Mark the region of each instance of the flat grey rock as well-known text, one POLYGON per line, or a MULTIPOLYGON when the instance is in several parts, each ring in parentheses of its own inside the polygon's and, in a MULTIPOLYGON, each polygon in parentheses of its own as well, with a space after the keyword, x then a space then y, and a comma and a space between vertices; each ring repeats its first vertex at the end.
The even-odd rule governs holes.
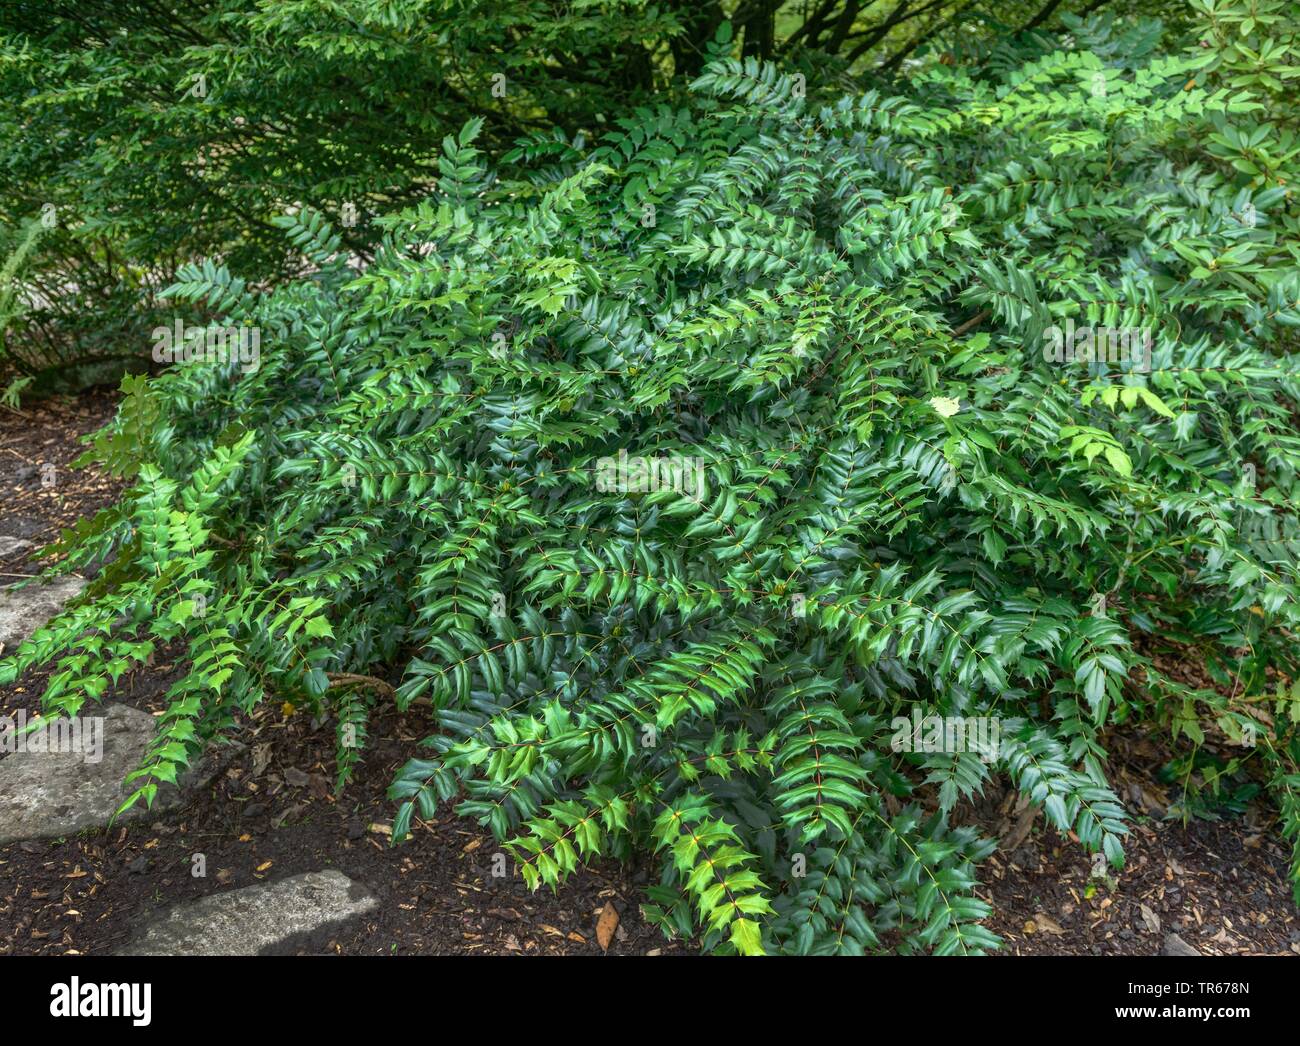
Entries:
POLYGON ((35 547, 32 542, 21 538, 5 535, 0 535, 0 559, 5 559, 17 553, 26 551, 35 547))
POLYGON ((11 653, 24 640, 48 621, 85 588, 87 583, 84 579, 73 576, 63 576, 44 582, 32 584, 24 588, 9 586, 0 589, 0 652, 11 653))
POLYGON ((1171 933, 1166 936, 1162 953, 1163 955, 1188 956, 1197 956, 1201 954, 1177 934, 1171 933))
POLYGON ((256 955, 291 939, 318 934, 354 916, 362 915, 376 908, 379 902, 367 889, 336 870, 325 870, 211 895, 175 907, 151 923, 118 955, 256 955))
MULTIPOLYGON (((104 826, 133 788, 122 784, 125 776, 139 766, 156 732, 156 720, 148 714, 120 703, 87 704, 76 721, 54 720, 42 732, 46 738, 57 737, 59 751, 12 751, 0 757, 0 846, 17 841, 68 836, 87 828, 104 826)), ((121 816, 120 821, 134 820, 178 805, 184 790, 205 785, 219 768, 220 760, 214 753, 201 760, 180 778, 181 790, 161 784, 151 809, 139 803, 121 816)), ((31 739, 8 739, 0 732, 0 752, 19 743, 31 747, 31 739)), ((0 731, 9 724, 0 719, 0 731)))

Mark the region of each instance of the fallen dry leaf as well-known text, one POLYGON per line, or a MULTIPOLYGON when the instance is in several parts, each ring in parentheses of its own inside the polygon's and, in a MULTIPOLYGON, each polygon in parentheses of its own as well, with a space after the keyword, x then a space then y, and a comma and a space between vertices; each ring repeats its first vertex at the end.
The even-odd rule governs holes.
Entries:
POLYGON ((596 933, 598 942, 603 951, 607 951, 610 944, 618 927, 620 918, 617 910, 611 902, 607 901, 597 920, 596 933))
POLYGON ((271 746, 269 742, 255 745, 253 750, 254 756, 254 760, 252 770, 252 777, 257 777, 261 775, 269 764, 271 756, 271 746))
POLYGON ((1037 928, 1045 932, 1056 935, 1064 934, 1064 929, 1053 919, 1044 913, 1037 913, 1034 917, 1033 921, 1037 928))
POLYGON ((1002 838, 999 842, 999 848, 1005 852, 1013 851, 1021 845, 1029 835, 1037 813, 1037 808, 1033 806, 1026 806, 1019 816, 1015 824, 1002 838))
POLYGON ((280 813, 272 822, 273 826, 277 828, 283 827, 288 822, 297 820, 304 813, 310 809, 309 805, 305 803, 301 803, 292 805, 280 813))

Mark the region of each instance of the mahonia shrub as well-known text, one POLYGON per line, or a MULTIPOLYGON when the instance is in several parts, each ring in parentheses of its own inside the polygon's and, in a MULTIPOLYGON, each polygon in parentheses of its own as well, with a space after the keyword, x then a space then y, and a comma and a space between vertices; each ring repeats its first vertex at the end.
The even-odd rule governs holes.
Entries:
POLYGON ((311 274, 269 290, 212 263, 184 268, 170 294, 182 319, 189 302, 261 332, 258 364, 201 354, 154 379, 128 378, 119 415, 87 453, 132 481, 125 499, 64 536, 60 570, 105 563, 82 597, 2 664, 5 677, 51 663, 43 709, 73 715, 162 644, 184 644, 188 659, 128 803, 151 800, 201 748, 269 694, 306 704, 338 723, 340 786, 354 767, 377 701, 428 712, 431 734, 393 782, 395 841, 446 803, 492 829, 531 886, 556 886, 592 857, 651 854, 657 870, 644 910, 668 932, 736 953, 980 952, 995 947, 975 876, 993 844, 961 820, 962 804, 997 778, 1016 787, 1086 851, 1122 868, 1126 812, 1106 781, 1106 730, 1119 724, 1162 723, 1197 745, 1251 739, 1220 771, 1253 774, 1270 788, 1293 843, 1300 825, 1297 760, 1295 494, 1300 456, 1293 332, 1300 319, 1293 202, 1282 187, 1245 185, 1195 146, 1213 120, 1244 125, 1257 104, 1247 92, 1196 85, 1210 53, 1161 54, 1151 25, 1112 36, 1095 20, 1077 27, 1086 47, 993 63, 996 76, 941 65, 913 77, 906 96, 878 90, 824 99, 776 67, 718 56, 696 80, 690 105, 636 110, 587 151, 526 138, 505 162, 531 176, 504 180, 474 147, 475 123, 445 142, 437 193, 386 218, 374 263, 356 266, 323 216, 305 209, 280 221, 311 274), (1197 657, 1216 686, 1197 690, 1161 670, 1173 658, 1197 657))

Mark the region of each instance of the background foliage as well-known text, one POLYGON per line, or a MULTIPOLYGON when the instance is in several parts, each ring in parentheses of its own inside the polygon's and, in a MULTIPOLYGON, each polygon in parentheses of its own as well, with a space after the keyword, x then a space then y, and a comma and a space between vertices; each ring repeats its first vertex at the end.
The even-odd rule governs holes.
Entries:
MULTIPOLYGON (((436 181, 439 143, 469 118, 482 119, 482 146, 496 157, 521 134, 550 131, 557 149, 576 140, 592 141, 634 106, 651 101, 673 103, 701 69, 708 43, 726 17, 736 26, 737 55, 780 59, 814 79, 849 86, 854 76, 895 75, 917 59, 981 63, 1004 39, 1058 25, 1069 2, 900 1, 642 0, 562 3, 545 0, 210 0, 180 6, 156 0, 10 0, 0 10, 0 247, 48 206, 58 220, 21 276, 20 295, 27 306, 3 358, 8 367, 46 380, 89 358, 118 363, 147 355, 147 332, 165 317, 157 297, 181 264, 215 256, 264 283, 291 276, 299 262, 274 229, 274 218, 290 207, 310 206, 332 218, 349 250, 367 258, 376 241, 368 218, 422 198, 436 181), (350 205, 361 217, 355 224, 339 221, 350 205)), ((1253 68, 1252 48, 1279 31, 1280 16, 1224 24, 1243 51, 1233 68, 1253 68)), ((1188 16, 1180 3, 1126 5, 1184 25, 1188 16)), ((1075 11, 1106 6, 1093 0, 1075 11)))

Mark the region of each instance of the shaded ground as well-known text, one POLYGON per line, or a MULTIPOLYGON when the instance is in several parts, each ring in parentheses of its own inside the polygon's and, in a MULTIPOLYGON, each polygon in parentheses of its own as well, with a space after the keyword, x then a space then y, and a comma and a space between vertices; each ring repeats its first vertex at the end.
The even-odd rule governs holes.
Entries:
MULTIPOLYGON (((376 894, 381 904, 374 916, 351 922, 328 938, 303 940, 288 950, 321 954, 602 953, 595 936, 596 920, 608 902, 622 914, 610 953, 671 952, 675 947, 640 919, 638 874, 609 862, 582 871, 557 893, 529 893, 518 876, 495 878, 491 873, 498 844, 473 822, 449 815, 416 827, 411 841, 390 848, 387 832, 395 807, 383 794, 395 771, 427 732, 419 716, 390 713, 374 719, 362 766, 341 798, 333 796, 334 728, 267 704, 238 733, 245 742, 215 781, 188 805, 149 822, 87 832, 65 840, 17 843, 0 849, 0 953, 105 953, 124 945, 146 917, 173 903, 302 872, 335 867, 376 894), (192 874, 201 862, 204 877, 192 874)), ((110 697, 157 713, 176 668, 163 664, 142 671, 110 697)), ((34 705, 38 686, 0 696, 0 714, 34 705)))
POLYGON ((1145 803, 1165 798, 1149 776, 1161 763, 1147 764, 1147 774, 1115 782, 1134 818, 1125 848, 1127 862, 1124 870, 1093 876, 1092 863, 1075 842, 1044 826, 1044 817, 1031 809, 1018 811, 1018 795, 1008 792, 1000 802, 985 802, 977 819, 1000 838, 1003 846, 980 868, 981 894, 995 909, 986 925, 1004 939, 1004 951, 1009 954, 1160 955, 1170 933, 1204 955, 1257 954, 1300 955, 1300 911, 1293 901, 1287 875, 1287 857, 1267 805, 1251 806, 1243 816, 1218 821, 1163 819, 1163 811, 1149 809, 1145 803))
POLYGON ((11 584, 40 571, 32 563, 32 553, 58 537, 62 529, 112 503, 123 484, 91 470, 72 471, 70 465, 86 448, 79 438, 96 430, 112 417, 117 398, 116 393, 94 389, 78 397, 58 397, 17 410, 0 407, 0 536, 30 541, 34 547, 0 556, 0 584, 11 584))
MULTIPOLYGON (((376 714, 358 774, 340 799, 333 795, 334 728, 267 703, 240 726, 242 741, 218 777, 186 807, 143 822, 56 840, 0 846, 0 954, 108 953, 125 944, 144 919, 171 904, 284 876, 331 867, 366 885, 381 900, 379 911, 324 938, 293 942, 289 951, 352 954, 599 954, 595 921, 608 903, 621 915, 609 952, 641 954, 689 951, 645 924, 638 911, 646 870, 605 862, 579 872, 558 894, 527 892, 518 876, 491 875, 498 846, 486 830, 453 815, 416 828, 411 841, 392 849, 385 834, 395 807, 384 795, 393 773, 428 730, 419 712, 376 714)), ((1300 954, 1300 923, 1286 877, 1286 859, 1267 805, 1250 805, 1243 816, 1212 822, 1162 819, 1177 797, 1163 793, 1155 775, 1169 755, 1154 736, 1110 738, 1118 789, 1135 816, 1126 869, 1112 880, 1090 879, 1091 865, 1078 846, 1021 808, 1015 792, 991 792, 967 813, 1004 844, 981 870, 981 893, 995 908, 988 926, 1004 938, 1006 954, 1156 954, 1172 932, 1202 954, 1300 954)), ((111 414, 113 395, 98 393, 0 415, 0 534, 42 543, 113 498, 119 484, 66 466, 82 449, 77 437, 96 428, 111 414), (54 464, 54 486, 42 485, 44 464, 54 464)), ((156 713, 177 668, 165 659, 126 678, 107 697, 156 713)), ((32 677, 0 691, 0 716, 35 707, 44 683, 32 677)), ((5 583, 34 572, 27 552, 0 561, 5 583)))

